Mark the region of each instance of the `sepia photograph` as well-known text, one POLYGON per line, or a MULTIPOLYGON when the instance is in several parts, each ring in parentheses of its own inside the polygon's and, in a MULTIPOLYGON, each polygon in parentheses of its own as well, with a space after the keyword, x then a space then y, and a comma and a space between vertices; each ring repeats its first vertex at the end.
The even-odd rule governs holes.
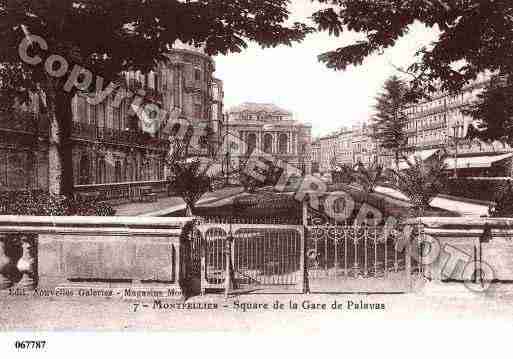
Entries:
POLYGON ((405 321, 398 331, 429 321, 505 321, 510 331, 513 317, 513 0, 0 0, 0 340, 6 353, 46 352, 60 341, 32 333, 129 333, 152 332, 314 333, 350 330, 353 321, 370 334, 393 328, 393 321, 405 321))

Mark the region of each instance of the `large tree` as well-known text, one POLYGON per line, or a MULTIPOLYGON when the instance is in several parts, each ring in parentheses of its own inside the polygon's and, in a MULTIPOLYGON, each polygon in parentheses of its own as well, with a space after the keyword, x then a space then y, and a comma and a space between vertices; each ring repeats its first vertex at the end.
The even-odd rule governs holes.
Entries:
POLYGON ((372 119, 372 123, 374 130, 371 134, 381 148, 392 151, 395 156, 395 160, 396 168, 398 168, 399 160, 402 152, 405 148, 407 144, 407 136, 405 129, 408 119, 404 111, 407 103, 405 97, 407 91, 407 87, 401 79, 396 76, 393 76, 385 82, 383 91, 376 99, 376 114, 372 119))
POLYGON ((467 136, 470 138, 477 138, 486 142, 491 142, 498 140, 513 145, 513 77, 504 77, 502 78, 495 78, 483 92, 478 95, 478 101, 463 111, 464 114, 472 116, 475 120, 472 126, 470 126, 467 136))
POLYGON ((302 24, 287 25, 289 14, 287 10, 288 0, 267 0, 261 1, 239 0, 229 1, 215 0, 182 1, 178 0, 0 0, 0 32, 3 39, 0 48, 1 94, 12 94, 2 97, 2 108, 11 104, 14 94, 31 91, 40 95, 50 122, 49 145, 49 180, 51 193, 68 194, 72 191, 72 171, 70 138, 71 126, 71 101, 77 90, 92 91, 102 90, 123 71, 130 70, 146 72, 154 68, 158 61, 165 60, 164 55, 177 40, 193 45, 204 46, 207 54, 237 52, 245 48, 247 40, 253 40, 266 47, 301 41, 311 29, 302 24), (59 55, 68 62, 69 68, 59 67, 55 61, 48 71, 45 65, 51 54, 59 55), (92 73, 94 79, 87 87, 83 71, 72 72, 77 64, 92 73), (78 76, 76 83, 82 83, 82 89, 65 84, 72 74, 78 76), (20 43, 26 53, 25 60, 19 57, 20 43), (97 83, 98 76, 103 78, 103 82, 97 83), (54 75, 64 69, 64 74, 54 75), (38 63, 36 56, 41 58, 38 63))
POLYGON ((408 71, 413 75, 412 84, 416 94, 439 90, 458 91, 466 83, 476 78, 479 73, 487 71, 509 75, 513 75, 513 2, 509 0, 316 0, 321 3, 326 4, 325 8, 313 14, 313 19, 320 30, 326 31, 335 36, 341 36, 347 31, 354 31, 364 35, 364 39, 321 54, 318 58, 329 67, 340 71, 351 65, 360 65, 368 56, 381 53, 386 49, 394 46, 399 39, 408 33, 410 26, 417 22, 438 30, 440 34, 437 40, 430 45, 418 49, 418 60, 412 64, 408 71))

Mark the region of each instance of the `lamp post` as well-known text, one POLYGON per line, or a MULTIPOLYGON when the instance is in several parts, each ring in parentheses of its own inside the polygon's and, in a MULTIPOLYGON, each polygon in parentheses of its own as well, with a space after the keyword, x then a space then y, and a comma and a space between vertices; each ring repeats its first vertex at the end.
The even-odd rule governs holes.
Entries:
POLYGON ((229 146, 226 145, 228 143, 226 140, 227 137, 229 132, 229 125, 227 117, 224 113, 223 116, 223 121, 222 119, 224 131, 223 141, 226 146, 225 151, 224 157, 225 167, 224 172, 225 182, 225 186, 228 186, 229 176, 229 170, 230 154, 230 150, 229 146))
POLYGON ((448 145, 451 144, 454 146, 454 156, 453 154, 454 162, 454 167, 453 178, 458 178, 458 167, 457 163, 458 151, 458 146, 460 139, 457 134, 457 127, 452 127, 453 132, 452 136, 450 132, 451 128, 447 117, 447 97, 444 97, 444 108, 443 112, 444 116, 444 122, 446 123, 447 127, 447 139, 448 145))
POLYGON ((455 126, 453 129, 454 130, 454 134, 452 138, 454 146, 454 178, 458 178, 458 163, 457 165, 458 149, 459 139, 456 134, 457 130, 455 126))

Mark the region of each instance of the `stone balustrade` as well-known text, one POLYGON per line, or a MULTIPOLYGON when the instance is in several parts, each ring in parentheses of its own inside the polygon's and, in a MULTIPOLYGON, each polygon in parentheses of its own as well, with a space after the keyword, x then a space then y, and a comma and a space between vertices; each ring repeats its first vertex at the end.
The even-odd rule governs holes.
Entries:
POLYGON ((414 226, 418 226, 421 239, 421 243, 428 243, 423 254, 425 261, 424 272, 427 278, 435 282, 462 282, 475 281, 479 272, 486 272, 484 280, 507 282, 513 280, 513 218, 485 218, 467 217, 450 218, 428 217, 409 220, 407 223, 414 226))
POLYGON ((10 288, 21 288, 32 289, 36 287, 50 289, 65 286, 98 284, 108 286, 118 282, 125 283, 125 286, 158 285, 178 290, 183 293, 185 284, 190 283, 190 251, 189 246, 193 225, 193 218, 92 217, 47 217, 25 216, 0 216, 0 290, 6 290, 10 288))

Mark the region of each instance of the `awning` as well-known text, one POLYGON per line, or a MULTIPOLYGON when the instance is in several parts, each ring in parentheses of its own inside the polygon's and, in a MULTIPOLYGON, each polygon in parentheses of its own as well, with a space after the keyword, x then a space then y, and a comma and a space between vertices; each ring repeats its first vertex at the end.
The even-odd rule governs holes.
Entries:
MULTIPOLYGON (((408 157, 408 161, 412 163, 416 163, 415 162, 416 157, 422 161, 424 161, 432 157, 440 151, 442 150, 440 149, 430 149, 432 150, 428 150, 418 151, 408 157)), ((407 162, 403 160, 399 162, 399 170, 403 170, 409 168, 409 166, 407 162)))
POLYGON ((456 164, 458 169, 473 168, 490 168, 495 163, 505 159, 511 158, 513 155, 513 153, 509 153, 507 154, 487 156, 465 157, 455 159, 453 158, 448 158, 444 161, 448 169, 452 169, 456 168, 456 164))

